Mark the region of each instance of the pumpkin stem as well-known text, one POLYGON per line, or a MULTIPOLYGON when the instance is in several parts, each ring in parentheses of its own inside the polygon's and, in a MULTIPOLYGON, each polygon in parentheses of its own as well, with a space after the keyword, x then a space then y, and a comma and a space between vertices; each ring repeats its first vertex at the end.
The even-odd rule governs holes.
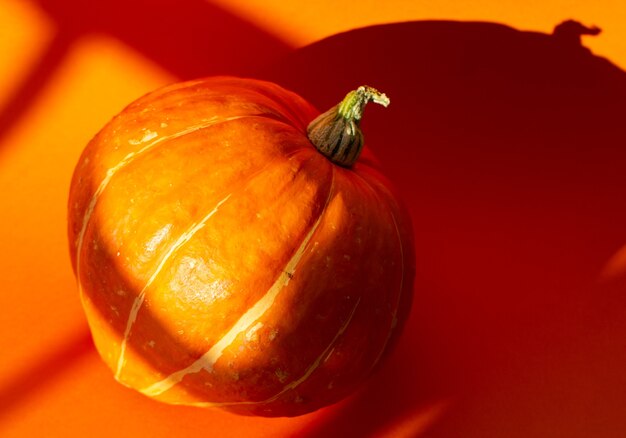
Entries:
POLYGON ((350 167, 355 163, 362 149, 364 141, 362 133, 359 126, 366 104, 371 101, 387 107, 390 102, 386 95, 369 86, 361 86, 357 89, 349 92, 341 102, 320 115, 309 124, 307 130, 308 137, 318 150, 333 162, 345 167, 350 167))

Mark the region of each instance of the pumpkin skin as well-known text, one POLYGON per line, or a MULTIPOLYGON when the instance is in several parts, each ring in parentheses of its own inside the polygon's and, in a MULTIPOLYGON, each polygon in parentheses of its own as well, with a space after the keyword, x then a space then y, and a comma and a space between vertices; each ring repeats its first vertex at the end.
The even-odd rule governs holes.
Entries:
POLYGON ((138 99, 107 124, 86 147, 74 171, 69 198, 69 237, 71 257, 85 311, 96 348, 119 382, 166 403, 200 406, 215 406, 243 414, 270 416, 298 416, 338 401, 355 390, 371 373, 397 337, 410 309, 414 272, 414 254, 410 220, 384 177, 376 169, 366 152, 351 169, 338 166, 319 153, 307 138, 306 127, 319 113, 302 98, 272 83, 224 76, 170 85, 138 99))

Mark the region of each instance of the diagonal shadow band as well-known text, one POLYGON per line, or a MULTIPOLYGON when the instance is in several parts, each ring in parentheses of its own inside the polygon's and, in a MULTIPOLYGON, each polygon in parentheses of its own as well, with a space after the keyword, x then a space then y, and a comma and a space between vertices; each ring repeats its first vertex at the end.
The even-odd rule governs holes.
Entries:
POLYGON ((261 65, 266 65, 281 56, 286 54, 290 48, 287 44, 250 23, 207 1, 201 0, 155 0, 148 3, 141 0, 119 0, 84 2, 69 2, 62 0, 38 0, 38 4, 61 30, 79 35, 96 33, 106 35, 120 40, 182 79, 192 79, 203 76, 220 74, 243 75, 251 74, 261 65))
POLYGON ((63 61, 74 39, 74 35, 68 32, 61 31, 54 36, 48 45, 43 55, 22 80, 20 84, 14 89, 8 100, 0 110, 0 148, 4 138, 15 124, 29 111, 39 94, 48 83, 51 76, 57 69, 63 61))
POLYGON ((118 39, 181 79, 190 79, 204 76, 224 74, 244 76, 252 76, 257 69, 285 55, 291 49, 288 45, 251 24, 204 0, 158 0, 151 2, 149 7, 140 0, 122 0, 85 2, 68 2, 60 0, 35 2, 51 20, 57 29, 57 33, 41 57, 15 89, 7 104, 0 108, 0 147, 10 128, 27 113, 43 88, 49 85, 54 73, 64 60, 65 55, 82 35, 101 34, 118 39))
POLYGON ((95 353, 91 336, 89 331, 85 330, 66 340, 63 344, 52 349, 38 357, 36 362, 31 364, 25 364, 20 373, 8 379, 9 383, 0 388, 0 419, 11 414, 13 410, 20 407, 26 400, 37 392, 44 390, 46 386, 61 378, 65 374, 69 373, 80 360, 86 356, 95 353))

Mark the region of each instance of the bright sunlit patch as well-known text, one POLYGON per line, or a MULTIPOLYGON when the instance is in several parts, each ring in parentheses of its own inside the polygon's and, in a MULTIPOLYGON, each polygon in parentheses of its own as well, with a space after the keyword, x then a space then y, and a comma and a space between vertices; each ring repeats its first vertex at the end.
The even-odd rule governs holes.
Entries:
POLYGON ((439 420, 445 413, 448 409, 450 405, 450 401, 439 401, 421 409, 417 408, 400 419, 372 436, 378 438, 390 437, 401 438, 417 438, 427 431, 429 427, 439 420))
POLYGON ((133 139, 129 140, 129 143, 133 145, 138 145, 142 143, 145 143, 157 137, 158 133, 154 131, 148 130, 146 130, 140 139, 133 139))
MULTIPOLYGON (((58 66, 49 72, 41 91, 23 117, 16 121, 3 145, 3 157, 18 149, 22 155, 35 153, 40 157, 45 157, 47 173, 52 169, 51 164, 68 165, 63 174, 70 174, 84 146, 102 126, 130 102, 160 86, 175 81, 173 77, 139 53, 117 40, 103 35, 90 35, 73 40, 67 53, 58 66)), ((12 60, 1 63, 0 78, 5 72, 7 64, 12 66, 16 63, 12 60)))
POLYGON ((145 249, 150 253, 154 253, 154 252, 160 244, 167 236, 172 228, 172 224, 167 224, 156 232, 148 241, 145 245, 145 249))
MULTIPOLYGON (((64 338, 71 327, 84 324, 84 317, 76 294, 66 292, 76 289, 68 255, 66 228, 68 188, 74 167, 84 146, 102 126, 131 101, 160 85, 175 79, 133 50, 111 37, 93 35, 74 40, 55 68, 48 71, 40 90, 4 135, 0 147, 0 186, 10 189, 0 191, 0 203, 3 207, 0 223, 0 263, 3 267, 3 292, 0 296, 0 307, 11 310, 3 315, 3 326, 12 329, 0 331, 0 344, 7 373, 20 366, 44 345, 54 345, 57 339, 64 338), (36 253, 37 275, 33 275, 33 261, 36 253), (20 343, 15 343, 15 333, 19 333, 20 343)), ((30 3, 21 1, 0 2, 0 75, 4 75, 24 58, 13 54, 15 50, 26 52, 32 49, 29 60, 42 56, 38 48, 46 49, 46 21, 29 8, 30 3), (10 27, 23 25, 24 29, 12 29, 4 40, 5 31, 10 27), (18 46, 4 52, 5 44, 18 46), (43 20, 43 30, 37 28, 39 19, 43 20)), ((11 74, 24 75, 31 66, 24 64, 27 68, 11 74)), ((7 87, 16 85, 9 80, 7 87)))
POLYGON ((611 257, 605 265, 600 275, 600 280, 609 280, 626 275, 626 245, 624 245, 611 257))
POLYGON ((119 380, 125 361, 125 352, 127 343, 130 337, 132 328, 137 318, 138 313, 144 302, 146 293, 154 281, 166 265, 170 261, 172 256, 196 234, 200 230, 205 226, 207 221, 218 211, 218 208, 230 198, 231 194, 229 194, 220 201, 216 205, 199 223, 195 224, 178 238, 170 247, 161 258, 160 262, 133 303, 127 322, 123 340, 122 343, 115 377, 119 380))

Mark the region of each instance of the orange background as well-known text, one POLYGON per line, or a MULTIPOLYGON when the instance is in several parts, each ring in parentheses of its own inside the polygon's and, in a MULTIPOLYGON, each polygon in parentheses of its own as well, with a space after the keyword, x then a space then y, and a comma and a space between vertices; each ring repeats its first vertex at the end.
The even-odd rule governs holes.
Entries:
MULTIPOLYGON (((570 17, 603 28, 602 35, 583 39, 592 52, 626 67, 626 6, 616 0, 579 1, 549 0, 522 2, 489 0, 428 2, 323 0, 312 2, 217 0, 70 2, 59 0, 0 0, 0 266, 2 290, 0 296, 0 437, 59 436, 398 436, 485 437, 626 436, 626 376, 625 319, 620 312, 623 277, 626 208, 623 204, 624 179, 603 176, 623 174, 626 155, 612 153, 570 163, 579 176, 560 186, 552 180, 572 176, 564 171, 542 182, 559 194, 532 205, 528 218, 492 205, 514 195, 519 202, 544 191, 530 183, 518 185, 516 194, 481 198, 482 205, 463 206, 467 198, 444 199, 424 188, 413 197, 411 172, 391 159, 382 160, 401 185, 427 251, 421 254, 442 264, 426 261, 419 268, 415 309, 402 341, 387 364, 359 394, 329 409, 294 419, 263 419, 157 404, 115 383, 93 348, 79 302, 66 244, 66 200, 73 167, 84 145, 123 106, 152 89, 179 79, 211 74, 266 75, 279 78, 276 66, 303 46, 336 33, 373 24, 432 19, 489 21, 519 29, 550 33, 554 25, 570 17), (551 247, 537 245, 538 234, 510 234, 525 226, 551 230, 551 247), (450 227, 438 242, 424 227, 443 223, 450 227), (428 223, 425 207, 453 203, 428 223), (581 271, 590 278, 604 273, 611 281, 577 284, 581 271), (509 293, 528 294, 521 306, 500 297, 509 293), (495 264, 493 277, 485 279, 480 262, 495 264), (472 293, 461 297, 454 295, 466 285, 472 293), (478 311, 476 320, 466 317, 464 311, 478 311), (452 219, 470 212, 472 217, 456 222, 452 219), (420 295, 425 289, 441 300, 420 295), (482 242, 494 248, 475 249, 482 242), (495 347, 481 349, 481 340, 495 347)), ((594 120, 592 107, 583 122, 602 126, 601 146, 621 139, 610 116, 594 120)), ((398 38, 392 41, 411 57, 412 43, 398 38)), ((313 98, 316 78, 298 77, 306 82, 313 98)), ((506 169, 487 182, 508 181, 506 169)), ((606 98, 603 103, 623 111, 623 104, 606 98)), ((377 109, 367 126, 385 118, 377 109)))

